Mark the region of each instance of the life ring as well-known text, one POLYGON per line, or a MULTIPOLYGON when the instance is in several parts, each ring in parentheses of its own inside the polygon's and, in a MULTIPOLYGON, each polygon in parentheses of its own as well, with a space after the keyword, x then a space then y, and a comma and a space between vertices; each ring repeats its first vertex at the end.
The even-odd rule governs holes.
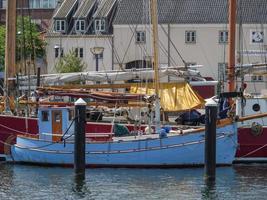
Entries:
POLYGON ((256 122, 253 122, 251 125, 251 134, 254 136, 258 136, 262 135, 263 131, 263 129, 262 125, 256 122))

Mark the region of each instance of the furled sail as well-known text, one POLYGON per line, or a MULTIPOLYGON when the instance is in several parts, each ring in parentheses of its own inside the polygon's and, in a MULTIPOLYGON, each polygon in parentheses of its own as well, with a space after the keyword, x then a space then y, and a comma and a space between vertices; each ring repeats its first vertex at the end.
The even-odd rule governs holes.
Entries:
MULTIPOLYGON (((160 84, 159 93, 160 98, 161 106, 163 110, 168 112, 175 111, 182 111, 201 107, 203 106, 205 102, 203 98, 198 95, 190 86, 188 83, 162 83, 164 84, 160 84)), ((138 85, 132 86, 130 92, 136 94, 141 94, 152 95, 156 92, 155 91, 153 83, 144 86, 138 85)))

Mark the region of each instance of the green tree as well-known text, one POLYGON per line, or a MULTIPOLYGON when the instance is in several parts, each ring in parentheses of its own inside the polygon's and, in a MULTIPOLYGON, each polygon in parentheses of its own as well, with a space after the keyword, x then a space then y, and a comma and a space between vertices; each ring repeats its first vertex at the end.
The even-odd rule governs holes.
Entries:
MULTIPOLYGON (((16 49, 16 56, 18 63, 25 55, 25 58, 29 58, 31 55, 33 58, 33 53, 36 57, 40 57, 44 56, 45 52, 45 47, 46 43, 44 41, 41 37, 41 33, 38 30, 38 28, 36 24, 31 22, 30 18, 28 17, 18 17, 17 20, 17 24, 16 49)), ((3 71, 4 66, 5 48, 5 33, 6 29, 5 26, 0 26, 0 71, 3 71)))
POLYGON ((59 73, 64 73, 79 72, 83 71, 85 68, 85 64, 76 54, 74 50, 70 50, 68 54, 64 55, 63 57, 59 59, 55 66, 56 71, 59 73))
POLYGON ((17 36, 16 51, 17 59, 18 61, 25 56, 25 58, 29 58, 34 56, 42 58, 45 54, 45 47, 46 43, 45 42, 42 38, 41 34, 38 30, 38 28, 36 24, 31 21, 30 17, 23 17, 19 16, 17 20, 17 36))

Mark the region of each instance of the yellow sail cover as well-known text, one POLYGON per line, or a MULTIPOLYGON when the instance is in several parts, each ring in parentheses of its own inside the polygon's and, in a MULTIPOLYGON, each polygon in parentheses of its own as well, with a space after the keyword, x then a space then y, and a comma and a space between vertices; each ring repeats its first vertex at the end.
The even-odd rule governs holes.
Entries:
MULTIPOLYGON (((160 86, 159 93, 160 97, 161 107, 165 111, 171 112, 172 111, 182 111, 191 109, 195 108, 199 108, 203 106, 205 102, 203 98, 198 95, 191 87, 188 83, 161 83, 160 86)), ((131 86, 130 93, 139 94, 144 94, 151 95, 155 94, 155 88, 153 83, 149 84, 145 85, 147 86, 138 86, 140 85, 131 86)))

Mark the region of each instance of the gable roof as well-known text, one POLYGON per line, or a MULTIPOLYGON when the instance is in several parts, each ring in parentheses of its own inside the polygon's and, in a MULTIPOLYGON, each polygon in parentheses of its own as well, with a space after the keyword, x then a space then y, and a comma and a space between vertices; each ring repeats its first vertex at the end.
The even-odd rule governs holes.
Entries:
MULTIPOLYGON (((228 0, 158 0, 158 19, 159 23, 164 24, 168 23, 179 24, 205 24, 209 23, 213 24, 228 23, 228 0)), ((121 0, 119 4, 117 12, 113 24, 143 24, 149 22, 150 17, 148 17, 149 9, 148 1, 140 0, 121 0)), ((238 2, 239 8, 238 10, 242 11, 242 19, 243 23, 267 23, 267 5, 266 0, 243 0, 238 2)))
POLYGON ((94 6, 96 2, 96 0, 82 0, 79 4, 79 6, 73 17, 74 18, 86 18, 94 6))
POLYGON ((107 17, 110 12, 115 4, 117 0, 101 0, 101 1, 95 14, 94 13, 94 18, 107 17))
POLYGON ((64 18, 68 17, 68 16, 70 12, 73 8, 78 2, 78 0, 66 0, 64 1, 63 1, 53 17, 54 18, 64 18))

